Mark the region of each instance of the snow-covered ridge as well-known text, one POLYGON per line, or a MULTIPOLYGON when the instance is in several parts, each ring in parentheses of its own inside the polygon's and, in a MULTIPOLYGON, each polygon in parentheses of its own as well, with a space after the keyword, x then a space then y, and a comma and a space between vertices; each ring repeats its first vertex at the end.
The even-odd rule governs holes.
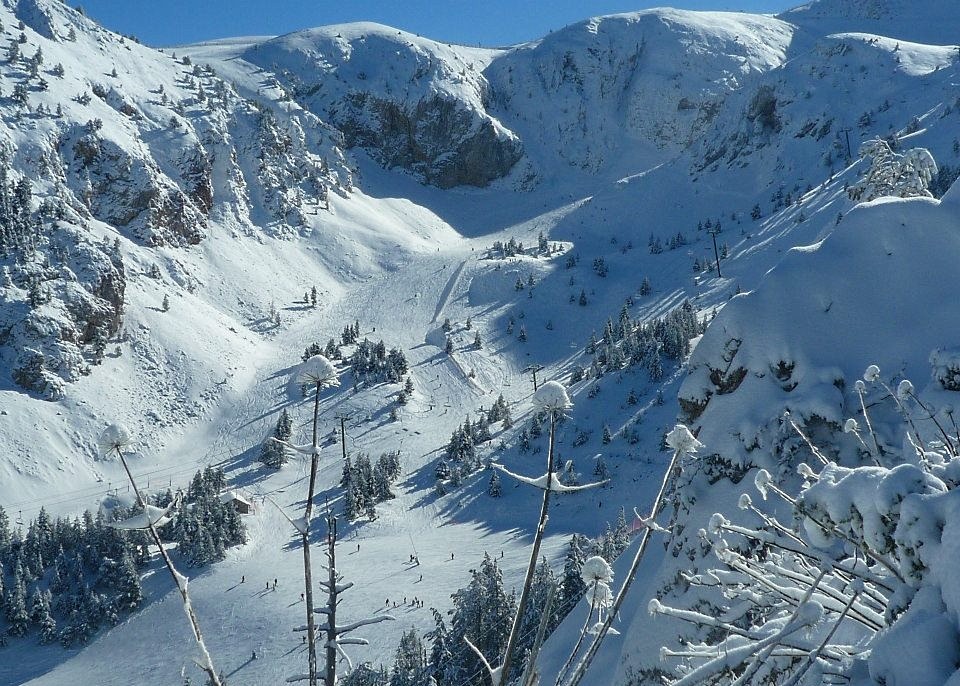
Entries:
POLYGON ((958 17, 956 3, 950 0, 814 0, 777 15, 782 19, 797 25, 802 29, 820 34, 847 31, 864 31, 899 39, 931 44, 955 44, 960 21, 958 17))
POLYGON ((410 168, 428 182, 443 187, 462 185, 484 186, 507 173, 523 152, 519 139, 485 111, 487 84, 481 72, 500 51, 444 44, 373 23, 356 23, 299 31, 251 46, 240 57, 274 73, 296 101, 339 127, 348 145, 371 149, 385 166, 410 168))
POLYGON ((700 136, 719 111, 726 95, 750 82, 757 75, 782 65, 792 40, 793 26, 777 19, 759 15, 658 9, 593 18, 575 23, 536 42, 517 47, 497 58, 485 72, 492 88, 494 109, 505 123, 517 132, 546 168, 557 161, 594 172, 609 168, 635 171, 672 157, 700 136))

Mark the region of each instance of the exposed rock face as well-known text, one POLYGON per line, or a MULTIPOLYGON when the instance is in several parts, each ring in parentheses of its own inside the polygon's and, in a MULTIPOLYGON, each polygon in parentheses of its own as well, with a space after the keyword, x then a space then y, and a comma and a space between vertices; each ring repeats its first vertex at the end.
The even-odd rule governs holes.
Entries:
POLYGON ((347 146, 364 148, 384 166, 407 169, 427 183, 446 188, 460 185, 483 186, 508 174, 524 152, 521 140, 486 111, 489 87, 482 70, 500 51, 451 46, 372 24, 364 23, 314 29, 295 33, 252 46, 243 53, 244 60, 273 72, 280 84, 300 105, 339 128, 347 146))
POLYGON ((457 101, 437 96, 409 105, 356 91, 349 97, 347 110, 336 122, 344 133, 347 145, 363 147, 373 152, 385 166, 406 168, 422 176, 425 182, 444 188, 465 185, 482 187, 506 175, 524 152, 518 139, 497 126, 490 120, 477 120, 476 115, 457 101))

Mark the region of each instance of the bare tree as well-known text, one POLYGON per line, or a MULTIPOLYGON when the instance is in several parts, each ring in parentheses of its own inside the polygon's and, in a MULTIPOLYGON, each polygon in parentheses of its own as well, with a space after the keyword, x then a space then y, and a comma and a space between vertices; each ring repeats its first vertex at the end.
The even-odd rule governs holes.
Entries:
POLYGON ((328 580, 317 582, 327 593, 327 603, 324 607, 316 608, 312 612, 324 615, 327 623, 320 628, 325 634, 325 686, 335 686, 337 679, 337 671, 338 655, 343 657, 348 663, 348 668, 352 669, 352 662, 341 646, 348 645, 369 645, 368 639, 346 635, 361 627, 396 619, 392 616, 385 614, 344 624, 337 624, 337 608, 341 600, 340 595, 354 586, 352 582, 342 583, 343 577, 336 570, 337 518, 327 514, 327 551, 326 549, 328 580))
POLYGON ((307 680, 310 686, 317 686, 317 659, 315 626, 313 612, 313 588, 309 539, 310 535, 310 523, 312 512, 319 458, 319 433, 318 429, 320 392, 325 388, 339 385, 334 365, 323 355, 316 355, 307 359, 298 370, 298 378, 314 396, 312 431, 312 440, 310 444, 299 446, 274 438, 272 439, 302 454, 309 454, 311 458, 311 467, 304 516, 297 520, 290 520, 301 536, 303 554, 306 612, 306 630, 308 642, 308 674, 291 677, 288 682, 307 680))

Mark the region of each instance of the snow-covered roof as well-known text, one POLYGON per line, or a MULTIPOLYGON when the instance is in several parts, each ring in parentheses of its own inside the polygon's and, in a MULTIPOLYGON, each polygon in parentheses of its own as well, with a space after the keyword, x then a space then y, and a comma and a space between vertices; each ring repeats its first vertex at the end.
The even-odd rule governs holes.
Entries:
POLYGON ((230 490, 231 491, 226 491, 220 495, 220 501, 223 503, 238 501, 248 506, 252 506, 252 502, 240 493, 238 491, 230 490))

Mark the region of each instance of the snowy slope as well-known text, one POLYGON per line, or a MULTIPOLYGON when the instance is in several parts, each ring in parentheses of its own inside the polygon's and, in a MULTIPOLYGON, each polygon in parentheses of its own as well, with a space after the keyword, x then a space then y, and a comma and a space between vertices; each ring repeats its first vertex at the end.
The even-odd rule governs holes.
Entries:
MULTIPOLYGON (((800 461, 816 462, 798 435, 782 419, 787 409, 820 447, 841 464, 856 466, 859 462, 853 437, 842 433, 841 425, 849 417, 859 415, 859 401, 852 387, 868 364, 878 364, 884 381, 893 386, 906 377, 917 383, 921 396, 935 407, 946 407, 953 400, 931 369, 931 353, 954 344, 945 321, 952 317, 951 293, 957 288, 950 266, 960 250, 955 230, 958 221, 957 186, 940 202, 925 199, 881 200, 855 209, 827 239, 809 246, 795 248, 752 292, 736 297, 720 313, 690 358, 690 372, 678 394, 688 410, 685 416, 706 446, 697 465, 684 476, 681 500, 691 509, 679 520, 687 526, 670 540, 670 550, 682 551, 677 559, 653 557, 642 569, 646 584, 625 612, 627 637, 612 639, 601 659, 612 674, 611 684, 652 667, 671 671, 675 662, 659 663, 656 650, 674 631, 687 632, 683 624, 667 618, 646 616, 646 598, 657 596, 675 604, 687 592, 674 577, 677 570, 702 570, 718 564, 699 544, 695 533, 715 510, 733 515, 740 492, 754 493, 751 485, 757 468, 766 468, 787 485, 796 481, 795 468, 800 461)), ((882 441, 899 449, 903 427, 894 409, 877 402, 871 414, 882 441)), ((927 422, 922 428, 934 439, 936 430, 927 422)))
MULTIPOLYGON (((344 601, 347 618, 383 611, 384 601, 416 596, 443 611, 486 551, 499 553, 508 586, 519 583, 537 498, 507 481, 501 501, 490 500, 483 471, 446 497, 433 493, 433 467, 453 428, 503 393, 519 425, 484 448, 516 472, 535 473, 542 455, 518 452, 515 436, 530 412, 529 363, 545 365, 539 376, 567 381, 574 367, 591 365, 583 346, 630 297, 629 316, 642 322, 691 300, 701 318, 720 313, 696 351, 681 398, 704 398, 705 375, 735 330, 749 374, 735 394, 714 394, 698 421, 707 449, 739 461, 752 459, 746 436, 766 438, 777 413, 759 400, 842 416, 834 374, 853 379, 869 361, 893 372, 906 364, 917 382, 931 348, 950 345, 912 303, 932 289, 944 320, 952 307, 937 268, 956 248, 940 228, 956 220, 947 201, 877 202, 835 221, 853 205, 844 192, 868 163, 845 159, 847 127, 854 156, 861 140, 897 132, 904 146, 927 145, 941 163, 956 164, 955 50, 875 35, 876 25, 840 36, 805 22, 802 40, 786 18, 657 10, 589 20, 508 51, 451 46, 372 24, 331 26, 274 38, 243 38, 176 49, 177 60, 106 32, 59 3, 16 2, 26 21, 24 55, 43 48, 44 68, 61 61, 66 75, 28 93, 30 107, 63 105, 63 119, 4 110, 14 170, 30 177, 37 197, 63 200, 76 234, 119 241, 125 272, 123 331, 111 333, 103 363, 63 385, 63 399, 50 403, 5 381, 0 393, 0 505, 27 521, 42 507, 67 515, 92 507, 123 482, 120 467, 95 455, 94 439, 107 421, 125 421, 140 435, 133 470, 151 489, 184 483, 198 467, 217 463, 258 505, 248 522, 251 540, 218 565, 191 571, 197 611, 231 683, 273 683, 303 669, 304 657, 291 627, 301 622, 299 551, 275 503, 294 516, 302 506, 306 466, 295 461, 277 473, 260 467, 256 456, 283 407, 292 411, 297 441, 309 431, 310 409, 290 379, 306 345, 324 342, 358 319, 362 335, 405 350, 416 391, 395 422, 388 419, 399 385, 355 386, 348 372, 322 405, 324 434, 347 412, 349 450, 401 450, 404 472, 396 499, 380 506, 378 520, 350 526, 341 549, 342 570, 358 589, 344 601), (157 223, 116 178, 117 169, 135 169, 131 185, 188 198, 197 187, 183 168, 198 144, 209 158, 213 205, 185 202, 189 240, 170 227, 155 240, 157 223), (31 160, 73 150, 94 117, 105 160, 86 187, 83 164, 66 158, 60 185, 40 173, 31 160), (514 238, 534 247, 542 231, 559 251, 489 260, 491 243, 514 238), (712 260, 712 242, 697 223, 722 221, 723 278, 691 267, 712 260), (778 356, 789 357, 803 381, 791 393, 770 381, 778 356), (651 233, 665 242, 680 231, 687 244, 655 255, 646 248, 651 233), (922 337, 902 337, 897 312, 916 317, 922 337), (86 105, 70 99, 95 83, 108 85, 86 105), (785 254, 787 260, 751 296, 728 298, 752 289, 785 254), (455 354, 445 355, 444 319, 451 319, 455 354), (319 308, 301 301, 313 285, 320 291, 319 308), (851 324, 848 344, 836 337, 837 321, 851 324), (637 294, 644 275, 653 282, 650 296, 637 294), (601 257, 610 272, 601 277, 591 265, 601 257), (262 593, 263 582, 276 578, 279 591, 262 593), (421 568, 404 564, 415 549, 421 568), (882 294, 901 307, 878 306, 882 294)), ((615 478, 608 489, 561 499, 551 514, 546 552, 556 562, 571 531, 599 535, 621 505, 646 510, 664 463, 659 440, 680 411, 674 399, 685 372, 669 366, 659 382, 637 367, 572 385, 575 407, 558 440, 562 455, 587 476, 601 453, 615 478), (605 424, 616 436, 609 445, 599 438, 605 424)), ((124 684, 149 674, 158 683, 178 683, 185 660, 156 649, 187 639, 187 628, 167 581, 150 570, 147 607, 78 652, 12 641, 0 666, 0 682, 124 684)), ((676 569, 674 557, 650 557, 597 674, 621 684, 627 671, 655 661, 665 630, 645 616, 647 600, 676 569)), ((433 627, 428 609, 411 610, 367 633, 373 644, 352 653, 357 659, 388 662, 403 629, 433 627)), ((338 508, 341 446, 325 445, 319 489, 338 508)), ((717 485, 689 515, 692 532, 737 489, 717 485)), ((546 660, 555 666, 582 621, 581 607, 550 643, 546 660)), ((25 77, 25 67, 1 66, 4 94, 25 77)), ((18 308, 27 308, 29 289, 7 289, 18 308)), ((3 25, 16 26, 17 16, 5 5, 3 25)))

